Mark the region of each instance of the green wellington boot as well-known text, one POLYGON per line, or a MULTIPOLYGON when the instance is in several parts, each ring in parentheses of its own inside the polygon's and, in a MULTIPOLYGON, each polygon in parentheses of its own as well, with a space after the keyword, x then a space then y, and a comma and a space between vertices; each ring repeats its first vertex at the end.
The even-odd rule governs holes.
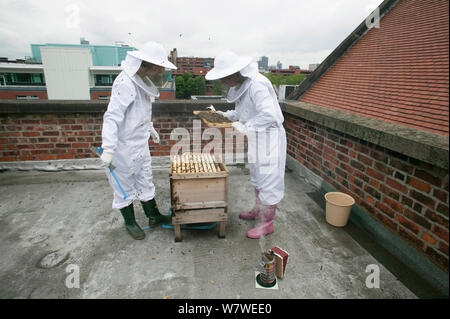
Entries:
POLYGON ((148 201, 145 202, 141 201, 145 214, 149 219, 149 225, 150 227, 155 226, 162 223, 166 224, 171 223, 171 217, 160 214, 159 210, 156 203, 155 199, 153 198, 152 200, 148 201))
POLYGON ((124 219, 126 228, 128 232, 134 239, 139 240, 143 239, 145 238, 145 234, 138 224, 137 224, 135 219, 133 203, 130 204, 130 205, 121 209, 120 210, 121 213, 124 219))

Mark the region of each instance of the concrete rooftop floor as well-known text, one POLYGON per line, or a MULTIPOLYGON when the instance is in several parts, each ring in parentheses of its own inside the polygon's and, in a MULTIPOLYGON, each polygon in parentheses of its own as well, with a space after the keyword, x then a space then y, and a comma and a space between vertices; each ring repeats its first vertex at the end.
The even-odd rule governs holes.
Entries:
MULTIPOLYGON (((326 224, 324 210, 308 195, 318 190, 293 173, 286 172, 286 192, 275 220, 275 232, 263 240, 247 239, 246 232, 256 222, 239 220, 238 215, 241 210, 251 208, 254 199, 247 169, 229 165, 229 212, 225 239, 218 239, 218 226, 210 230, 182 230, 183 241, 175 243, 173 230, 160 228, 146 229, 146 239, 139 241, 133 240, 125 231, 120 213, 111 209, 112 193, 102 170, 82 170, 53 172, 31 171, 7 171, 0 174, 0 298, 133 298, 266 299, 376 298, 418 298, 343 229, 326 224), (277 245, 290 253, 284 279, 278 281, 278 290, 255 289, 255 271, 261 259, 261 248, 268 249, 277 245), (366 288, 366 266, 376 264, 380 269, 380 288, 366 288), (73 272, 67 268, 70 264, 79 266, 80 288, 66 288, 66 278, 73 272)), ((153 168, 154 180, 157 190, 156 199, 162 213, 167 214, 170 206, 169 169, 162 166, 153 168)), ((141 226, 148 225, 141 206, 135 201, 136 219, 141 226)))

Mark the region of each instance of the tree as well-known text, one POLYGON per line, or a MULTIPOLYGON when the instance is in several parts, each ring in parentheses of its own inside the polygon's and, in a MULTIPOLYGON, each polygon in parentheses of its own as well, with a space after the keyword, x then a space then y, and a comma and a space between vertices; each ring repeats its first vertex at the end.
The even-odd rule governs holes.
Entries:
POLYGON ((176 98, 181 98, 179 99, 185 98, 185 82, 183 77, 178 76, 175 78, 176 90, 176 98))
POLYGON ((279 87, 279 85, 298 85, 306 78, 306 74, 300 74, 286 75, 288 76, 282 75, 280 75, 268 73, 264 75, 271 81, 271 83, 277 87, 279 87))
POLYGON ((175 78, 176 90, 176 98, 181 98, 179 99, 187 98, 187 99, 191 97, 191 95, 204 95, 206 91, 206 83, 204 77, 201 76, 197 77, 193 77, 190 73, 186 72, 182 76, 178 76, 175 78))
POLYGON ((213 82, 213 86, 212 90, 214 95, 221 95, 223 94, 222 83, 220 80, 216 80, 214 81, 213 82))
POLYGON ((192 77, 190 73, 186 72, 184 72, 182 76, 184 80, 184 81, 186 84, 189 79, 190 78, 192 77))
POLYGON ((206 91, 206 82, 204 77, 200 76, 195 78, 196 86, 196 94, 200 95, 204 95, 206 91))
POLYGON ((197 94, 196 89, 196 83, 194 79, 195 78, 190 77, 187 82, 186 85, 186 98, 190 98, 191 95, 195 95, 197 94))

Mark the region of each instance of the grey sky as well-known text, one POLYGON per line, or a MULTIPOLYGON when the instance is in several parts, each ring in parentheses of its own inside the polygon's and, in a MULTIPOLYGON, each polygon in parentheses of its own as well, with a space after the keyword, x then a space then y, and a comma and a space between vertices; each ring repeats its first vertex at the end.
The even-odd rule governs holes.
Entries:
POLYGON ((168 51, 176 46, 179 56, 215 57, 222 50, 230 49, 239 54, 252 56, 255 60, 263 55, 269 56, 269 65, 274 65, 278 61, 282 61, 284 67, 295 64, 307 69, 309 63, 319 63, 383 1, 381 0, 221 0, 181 0, 139 1, 135 0, 83 1, 64 0, 60 1, 41 0, 37 1, 17 0, 0 0, 0 55, 13 59, 31 55, 30 43, 79 43, 80 37, 85 37, 92 44, 113 45, 115 41, 123 41, 136 47, 150 40, 162 43, 168 51))

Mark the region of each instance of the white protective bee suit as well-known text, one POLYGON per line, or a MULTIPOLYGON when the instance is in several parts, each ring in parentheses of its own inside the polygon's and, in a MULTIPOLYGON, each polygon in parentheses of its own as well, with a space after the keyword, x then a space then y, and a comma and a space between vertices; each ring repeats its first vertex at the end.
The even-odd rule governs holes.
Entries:
POLYGON ((158 88, 147 78, 147 84, 136 73, 140 67, 142 60, 127 53, 126 59, 122 63, 123 71, 118 75, 113 84, 111 98, 103 118, 102 139, 102 147, 104 152, 113 152, 112 165, 116 167, 114 171, 124 190, 130 196, 125 199, 120 189, 108 170, 106 172, 111 186, 114 192, 113 209, 121 209, 131 204, 134 200, 147 201, 153 199, 155 195, 155 188, 152 179, 151 157, 148 144, 150 133, 153 129, 152 116, 152 101, 159 96, 158 88))
POLYGON ((277 205, 284 196, 284 181, 286 157, 286 134, 283 125, 284 118, 275 92, 271 83, 268 79, 259 73, 256 63, 251 63, 240 71, 241 75, 248 78, 238 87, 231 87, 227 96, 227 102, 235 102, 235 110, 228 110, 224 115, 232 121, 239 121, 239 126, 233 125, 247 135, 248 141, 248 157, 251 183, 259 193, 259 199, 263 205, 277 205))

